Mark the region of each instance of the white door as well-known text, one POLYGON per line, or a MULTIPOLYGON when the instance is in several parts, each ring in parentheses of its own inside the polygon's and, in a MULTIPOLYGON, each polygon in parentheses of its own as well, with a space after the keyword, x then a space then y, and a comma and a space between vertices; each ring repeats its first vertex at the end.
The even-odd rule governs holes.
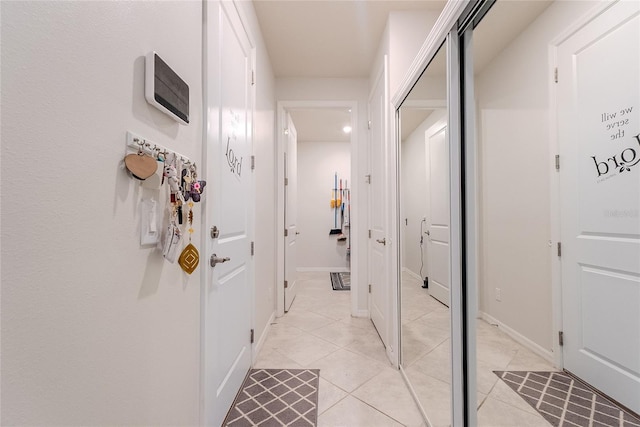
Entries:
POLYGON ((622 1, 609 7, 557 47, 558 79, 557 90, 560 161, 562 299, 564 340, 563 355, 565 368, 636 412, 640 412, 640 109, 640 3, 636 1, 622 1))
POLYGON ((449 252, 450 232, 449 225, 450 219, 449 208, 450 204, 449 171, 449 144, 446 123, 441 122, 428 129, 425 133, 426 170, 428 187, 427 228, 427 260, 429 275, 429 294, 449 307, 450 288, 449 279, 449 252))
POLYGON ((378 77, 369 99, 370 133, 369 132, 370 163, 369 226, 370 230, 368 247, 369 259, 370 313, 371 319, 386 347, 388 342, 387 321, 388 304, 386 296, 388 292, 387 271, 389 262, 386 227, 386 178, 385 157, 387 134, 386 121, 387 108, 385 84, 387 71, 385 67, 378 77))
POLYGON ((287 134, 287 145, 285 149, 285 187, 284 191, 285 209, 285 287, 284 293, 285 297, 285 311, 289 311, 297 292, 297 249, 296 244, 299 233, 297 226, 297 132, 290 116, 287 112, 286 117, 287 122, 285 127, 287 134))
POLYGON ((207 122, 206 153, 206 250, 202 251, 201 268, 206 271, 206 285, 203 290, 204 306, 203 325, 205 341, 203 353, 204 383, 204 407, 206 424, 220 426, 251 364, 252 350, 250 335, 252 324, 252 297, 253 265, 250 251, 253 215, 253 187, 251 165, 252 144, 251 133, 252 123, 251 48, 233 2, 206 2, 207 33, 206 44, 206 118, 207 122), (209 258, 215 254, 219 258, 229 260, 211 267, 209 258), (210 236, 209 231, 215 226, 220 234, 215 238, 210 236))

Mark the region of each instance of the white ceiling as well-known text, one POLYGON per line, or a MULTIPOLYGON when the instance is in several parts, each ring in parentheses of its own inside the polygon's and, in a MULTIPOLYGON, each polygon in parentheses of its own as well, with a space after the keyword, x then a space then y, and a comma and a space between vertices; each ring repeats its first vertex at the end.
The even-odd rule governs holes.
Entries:
POLYGON ((351 124, 351 115, 349 110, 344 108, 319 108, 317 109, 298 109, 289 111, 297 132, 297 138, 299 143, 310 142, 350 142, 350 135, 343 131, 344 126, 351 124))
POLYGON ((280 0, 253 0, 258 19, 276 77, 323 77, 364 78, 369 76, 372 63, 386 25, 388 15, 390 10, 411 10, 426 9, 440 12, 447 2, 439 0, 280 0))
MULTIPOLYGON (((331 78, 367 78, 384 31, 389 12, 393 10, 411 10, 426 9, 438 12, 442 10, 446 1, 432 0, 253 0, 258 19, 276 77, 331 78)), ((498 0, 474 32, 474 59, 476 71, 481 70, 499 53, 550 4, 550 0, 524 0, 518 1, 498 0)), ((291 111, 300 141, 344 141, 350 139, 342 131, 345 122, 349 122, 349 112, 325 109, 291 111)), ((425 75, 435 79, 444 77, 445 64, 444 55, 438 55, 438 59, 427 70, 425 75)), ((425 99, 422 94, 416 96, 412 93, 410 99, 425 99)), ((410 115, 418 121, 420 113, 410 115)), ((434 86, 429 82, 423 89, 434 86)))

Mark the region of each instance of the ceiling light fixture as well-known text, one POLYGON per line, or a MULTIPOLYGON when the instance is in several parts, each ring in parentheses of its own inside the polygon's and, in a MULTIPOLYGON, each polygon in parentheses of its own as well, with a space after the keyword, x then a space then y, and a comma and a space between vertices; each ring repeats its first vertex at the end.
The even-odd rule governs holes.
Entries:
POLYGON ((347 125, 343 127, 343 132, 347 134, 351 133, 352 128, 350 128, 352 127, 347 125))

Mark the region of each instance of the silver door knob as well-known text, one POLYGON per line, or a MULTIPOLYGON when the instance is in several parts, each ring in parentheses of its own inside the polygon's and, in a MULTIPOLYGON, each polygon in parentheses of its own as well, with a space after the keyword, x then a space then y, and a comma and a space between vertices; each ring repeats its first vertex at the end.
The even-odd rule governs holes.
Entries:
POLYGON ((218 263, 223 263, 231 260, 230 259, 229 257, 220 258, 215 254, 213 254, 210 258, 210 263, 211 267, 215 267, 218 263))
POLYGON ((297 235, 298 235, 302 234, 299 232, 294 233, 297 235))
POLYGON ((376 243, 377 242, 381 244, 386 245, 386 238, 382 238, 384 239, 376 239, 376 243))
POLYGON ((430 236, 430 232, 428 229, 426 232, 426 235, 430 236))

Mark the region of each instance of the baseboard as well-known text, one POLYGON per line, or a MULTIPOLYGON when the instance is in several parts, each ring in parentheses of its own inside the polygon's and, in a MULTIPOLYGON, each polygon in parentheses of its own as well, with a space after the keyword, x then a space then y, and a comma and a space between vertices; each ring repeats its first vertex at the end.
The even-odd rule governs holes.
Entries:
POLYGON ((299 267, 295 270, 298 272, 350 272, 350 268, 348 267, 299 267))
POLYGON ((421 277, 417 274, 411 270, 405 267, 403 267, 402 270, 402 272, 406 273, 412 277, 420 281, 421 282, 425 279, 421 277))
POLYGON ((252 366, 256 362, 258 354, 259 354, 262 348, 270 330, 271 326, 275 319, 275 310, 271 315, 264 329, 262 334, 256 342, 254 346, 252 357, 252 366))
POLYGON ((555 365, 553 352, 542 347, 520 333, 516 331, 490 315, 484 312, 478 311, 479 318, 493 325, 497 325, 499 329, 506 333, 510 337, 520 344, 527 348, 553 365, 555 365))
POLYGON ((361 318, 370 318, 370 311, 368 310, 358 310, 354 317, 361 318))

